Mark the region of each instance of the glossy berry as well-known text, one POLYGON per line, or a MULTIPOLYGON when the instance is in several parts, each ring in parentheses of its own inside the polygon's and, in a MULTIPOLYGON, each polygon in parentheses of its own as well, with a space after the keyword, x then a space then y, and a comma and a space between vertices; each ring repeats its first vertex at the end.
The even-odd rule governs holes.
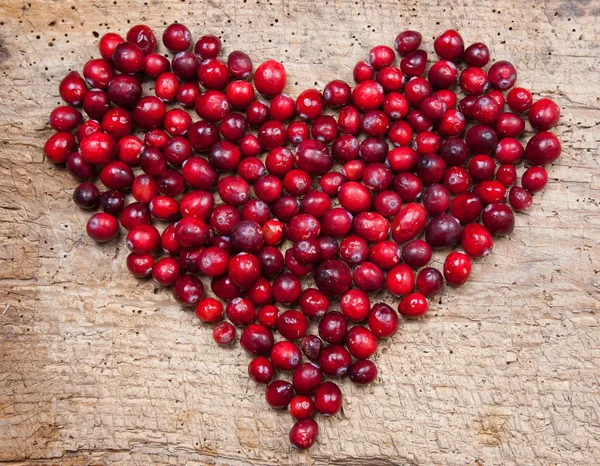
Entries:
POLYGON ((301 419, 296 422, 290 431, 289 436, 289 441, 293 447, 301 450, 310 448, 314 443, 318 435, 318 424, 312 419, 301 419))

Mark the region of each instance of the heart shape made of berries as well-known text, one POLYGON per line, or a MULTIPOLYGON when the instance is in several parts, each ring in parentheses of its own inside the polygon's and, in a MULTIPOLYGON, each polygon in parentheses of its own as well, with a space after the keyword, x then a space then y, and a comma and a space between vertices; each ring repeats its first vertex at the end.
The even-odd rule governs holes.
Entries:
POLYGON ((469 277, 472 259, 490 254, 494 237, 508 234, 514 229, 514 211, 521 212, 532 206, 532 194, 544 188, 549 176, 541 165, 551 163, 560 156, 561 144, 549 130, 557 124, 561 113, 554 102, 544 97, 534 102, 529 90, 514 87, 518 74, 511 63, 501 60, 488 67, 490 51, 482 42, 465 47, 459 32, 446 30, 433 42, 438 59, 427 69, 427 53, 420 48, 422 37, 416 30, 399 33, 392 48, 381 44, 371 49, 368 61, 359 61, 354 69, 355 89, 342 80, 331 81, 324 90, 306 89, 295 99, 285 94, 286 74, 283 64, 269 59, 253 70, 252 60, 242 51, 230 52, 226 64, 218 59, 222 44, 216 36, 203 36, 192 46, 192 35, 185 25, 172 24, 163 32, 162 43, 174 55, 169 59, 154 52, 158 43, 152 29, 142 24, 131 28, 125 38, 110 32, 99 40, 101 58, 87 61, 81 74, 72 71, 59 84, 60 95, 68 105, 55 108, 49 119, 55 132, 44 145, 45 156, 66 168, 81 184, 74 190, 74 202, 83 209, 103 208, 87 221, 87 234, 99 243, 114 239, 122 226, 127 232, 127 268, 138 278, 152 277, 159 285, 170 286, 178 303, 194 308, 199 320, 214 325, 213 338, 220 345, 231 345, 241 327, 240 345, 253 357, 248 366, 249 377, 266 386, 266 400, 273 408, 287 408, 296 422, 290 432, 290 442, 296 448, 310 448, 319 431, 312 414, 335 415, 342 406, 342 392, 332 379, 346 375, 356 384, 368 384, 377 377, 377 368, 369 358, 377 351, 378 340, 392 336, 399 326, 399 315, 388 303, 371 303, 372 294, 383 289, 399 299, 398 312, 406 318, 417 318, 428 312, 428 298, 440 292, 444 283, 460 287, 469 277), (450 249, 460 244, 462 250, 448 253, 441 271, 429 266, 433 249, 450 249), (525 130, 524 112, 536 132, 524 146, 519 139, 525 130), (154 95, 142 96, 142 77, 154 81, 154 95), (208 277, 213 297, 208 297, 200 276, 208 277), (291 380, 273 379, 277 371, 291 374, 291 380), (97 174, 107 190, 102 193, 93 182, 97 174), (125 193, 130 191, 134 201, 126 205, 125 193), (516 185, 518 169, 523 171, 520 187, 516 185), (271 102, 256 100, 255 90, 271 102), (397 52, 400 57, 399 67, 393 67, 397 52), (162 233, 151 223, 161 222, 162 233), (191 107, 201 120, 193 120, 191 107))

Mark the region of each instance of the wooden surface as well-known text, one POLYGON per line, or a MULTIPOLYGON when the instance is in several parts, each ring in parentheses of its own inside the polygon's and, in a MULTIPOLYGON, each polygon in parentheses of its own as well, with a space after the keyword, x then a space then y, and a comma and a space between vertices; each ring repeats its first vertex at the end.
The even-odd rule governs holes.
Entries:
POLYGON ((600 136, 600 4, 599 0, 547 1, 350 1, 211 0, 205 1, 0 1, 0 423, 0 462, 8 464, 160 464, 471 465, 600 465, 600 173, 598 151, 600 136), (266 407, 262 388, 246 378, 247 357, 239 347, 226 350, 214 346, 210 329, 174 303, 169 292, 128 276, 123 239, 98 247, 83 234, 87 216, 70 201, 75 180, 43 159, 42 146, 49 133, 46 116, 59 101, 57 85, 67 70, 78 69, 97 52, 97 37, 110 30, 122 33, 139 21, 160 29, 175 20, 188 24, 195 37, 210 32, 222 36, 225 53, 238 48, 249 53, 256 63, 271 57, 285 62, 291 95, 338 77, 350 81, 355 61, 366 58, 371 45, 392 43, 397 32, 409 27, 422 31, 430 52, 433 37, 448 27, 458 28, 467 42, 488 42, 494 58, 512 60, 519 72, 518 83, 557 100, 564 114, 556 131, 563 144, 563 156, 549 170, 551 182, 535 199, 531 211, 518 215, 514 234, 496 242, 493 254, 475 264, 471 281, 460 290, 446 290, 425 320, 403 323, 399 334, 381 345, 375 358, 381 377, 366 389, 343 381, 344 412, 320 423, 319 443, 307 453, 291 452, 287 438, 291 417, 266 407))

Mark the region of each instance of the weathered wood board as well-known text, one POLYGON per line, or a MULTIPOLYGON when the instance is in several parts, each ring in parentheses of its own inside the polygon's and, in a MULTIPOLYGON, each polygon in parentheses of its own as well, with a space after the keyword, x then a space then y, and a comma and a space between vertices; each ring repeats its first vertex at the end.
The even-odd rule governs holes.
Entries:
POLYGON ((0 462, 7 464, 135 464, 226 465, 265 464, 414 465, 600 465, 600 131, 600 4, 599 0, 545 1, 407 1, 213 0, 203 1, 129 0, 99 1, 0 0, 0 389, 0 462), (87 216, 70 201, 75 180, 43 159, 42 146, 49 133, 46 116, 59 101, 58 82, 68 69, 81 69, 86 60, 97 55, 97 37, 110 30, 122 33, 139 21, 159 29, 175 20, 188 24, 196 37, 205 32, 221 35, 226 53, 238 48, 249 53, 256 63, 273 56, 286 63, 290 94, 340 78, 350 81, 354 62, 366 58, 371 45, 391 44, 397 32, 409 27, 422 31, 432 52, 432 38, 446 28, 458 28, 467 42, 484 41, 490 45, 494 58, 511 60, 519 71, 519 84, 557 100, 564 115, 556 131, 563 143, 563 157, 549 169, 551 184, 535 198, 532 210, 518 216, 514 234, 496 242, 493 254, 475 264, 471 281, 461 289, 445 291, 426 319, 403 323, 400 333, 382 345, 375 358, 381 377, 366 389, 343 381, 344 409, 337 417, 322 421, 318 445, 306 453, 291 451, 287 439, 291 417, 267 408, 262 389, 246 378, 247 357, 238 346, 227 351, 213 345, 210 329, 176 305, 167 291, 128 276, 123 239, 98 247, 83 234, 87 216))

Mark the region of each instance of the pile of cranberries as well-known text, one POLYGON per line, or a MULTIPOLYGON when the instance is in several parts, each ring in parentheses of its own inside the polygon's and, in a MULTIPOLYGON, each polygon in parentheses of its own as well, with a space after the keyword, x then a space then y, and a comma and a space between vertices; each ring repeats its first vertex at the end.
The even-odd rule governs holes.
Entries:
POLYGON ((215 343, 230 346, 241 331, 240 344, 252 357, 247 372, 257 383, 266 384, 266 402, 274 408, 287 408, 296 422, 288 435, 294 448, 309 448, 319 433, 313 415, 334 416, 342 407, 342 393, 333 379, 347 375, 355 384, 368 384, 377 377, 377 368, 371 359, 381 339, 395 335, 400 315, 413 319, 428 312, 428 297, 439 293, 445 281, 452 286, 463 285, 471 273, 471 259, 490 254, 494 237, 513 232, 514 214, 530 208, 533 194, 545 187, 549 177, 542 165, 554 162, 561 152, 560 141, 550 132, 561 116, 557 104, 545 97, 534 102, 530 91, 515 86, 517 71, 511 63, 499 60, 488 67, 491 51, 481 42, 465 47, 461 35, 453 30, 444 31, 433 43, 438 60, 429 65, 418 31, 404 31, 397 36, 393 48, 379 44, 354 69, 354 88, 342 80, 330 81, 323 91, 308 88, 295 99, 285 94, 286 74, 283 64, 270 59, 256 68, 247 54, 236 50, 220 61, 221 42, 207 34, 194 43, 186 26, 174 23, 165 29, 161 40, 171 55, 156 54, 157 38, 145 24, 132 27, 124 38, 111 32, 99 39, 100 58, 86 62, 82 75, 73 70, 59 84, 60 95, 67 105, 58 107, 50 114, 50 125, 56 132, 45 142, 45 157, 62 165, 81 183, 74 191, 74 202, 83 209, 102 209, 87 221, 87 234, 98 243, 115 239, 121 227, 127 231, 127 268, 138 278, 152 277, 157 284, 171 288, 176 301, 194 309, 199 320, 212 324, 215 343), (399 300, 397 311, 386 303, 371 303, 370 295, 384 289, 399 300), (429 265, 433 249, 449 249, 462 248, 447 255, 441 271, 429 265), (526 129, 526 119, 536 132, 524 146, 519 138, 526 129), (154 95, 142 95, 142 81, 151 81, 154 95), (207 277, 212 292, 209 298, 199 276, 207 277), (311 276, 315 286, 303 289, 304 278, 311 276), (521 186, 517 186, 517 166, 522 173, 521 186))

